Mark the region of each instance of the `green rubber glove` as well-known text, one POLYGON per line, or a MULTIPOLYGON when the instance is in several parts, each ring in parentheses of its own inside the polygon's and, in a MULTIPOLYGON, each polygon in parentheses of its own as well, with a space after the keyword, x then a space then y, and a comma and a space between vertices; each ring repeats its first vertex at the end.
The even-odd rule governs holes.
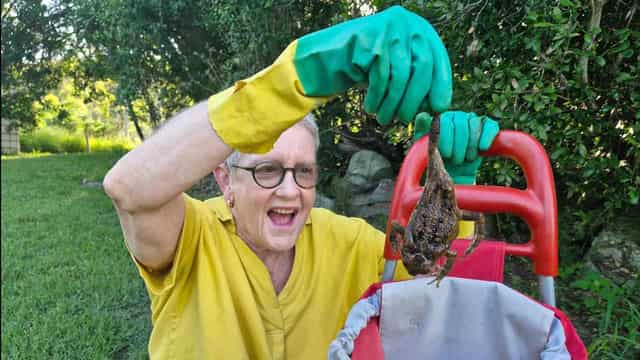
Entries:
POLYGON ((452 96, 452 78, 450 61, 445 47, 434 28, 423 18, 399 6, 395 6, 376 14, 349 21, 306 35, 298 40, 294 61, 295 68, 306 96, 328 96, 340 93, 357 84, 369 83, 365 101, 365 111, 376 114, 379 124, 386 125, 397 116, 405 123, 410 123, 421 106, 436 112, 445 112, 450 105, 452 96))
MULTIPOLYGON (((483 158, 478 155, 478 151, 484 151, 488 150, 499 131, 499 124, 491 118, 461 111, 449 111, 440 114, 440 138, 439 149, 446 168, 454 183, 469 185, 474 184, 478 170, 483 158)), ((415 122, 414 141, 429 133, 432 119, 428 113, 421 113, 417 115, 415 122)))

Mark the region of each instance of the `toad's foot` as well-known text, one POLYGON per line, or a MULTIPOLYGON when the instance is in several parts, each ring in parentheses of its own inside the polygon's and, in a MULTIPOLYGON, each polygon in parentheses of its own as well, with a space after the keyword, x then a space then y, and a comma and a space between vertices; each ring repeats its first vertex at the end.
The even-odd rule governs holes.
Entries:
POLYGON ((483 234, 484 230, 484 216, 482 213, 478 213, 463 211, 462 216, 463 220, 475 221, 474 228, 474 234, 472 238, 472 242, 464 252, 464 257, 470 254, 476 249, 479 244, 483 234))
POLYGON ((395 253, 400 253, 401 250, 404 244, 405 228, 396 221, 395 220, 391 222, 391 227, 389 231, 389 239, 392 248, 395 253))
POLYGON ((434 280, 433 280, 428 284, 436 283, 436 287, 438 288, 441 281, 450 271, 455 261, 457 254, 456 252, 451 250, 447 250, 446 254, 445 252, 446 260, 444 266, 440 267, 438 272, 434 280))

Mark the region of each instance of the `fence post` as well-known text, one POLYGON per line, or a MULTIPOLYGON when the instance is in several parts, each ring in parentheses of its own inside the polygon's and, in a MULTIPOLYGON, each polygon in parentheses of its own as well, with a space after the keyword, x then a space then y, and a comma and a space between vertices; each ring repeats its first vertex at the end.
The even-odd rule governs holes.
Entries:
POLYGON ((5 119, 1 119, 1 154, 16 154, 20 152, 20 146, 18 128, 10 128, 10 121, 5 119))

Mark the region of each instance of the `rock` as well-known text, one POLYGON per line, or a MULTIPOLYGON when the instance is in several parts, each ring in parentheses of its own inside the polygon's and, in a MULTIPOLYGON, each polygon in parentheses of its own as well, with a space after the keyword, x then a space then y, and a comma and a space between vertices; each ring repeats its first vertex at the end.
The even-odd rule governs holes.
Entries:
POLYGON ((357 152, 362 150, 362 148, 353 142, 345 138, 341 138, 340 142, 337 145, 338 149, 342 152, 346 154, 351 155, 357 152))
POLYGON ((87 188, 93 188, 102 189, 102 181, 93 181, 86 178, 83 178, 81 182, 81 186, 87 188))
POLYGON ((362 218, 368 221, 371 218, 378 215, 383 215, 388 216, 390 209, 390 203, 375 203, 366 206, 354 207, 352 213, 349 215, 356 217, 362 218))
POLYGON ((640 210, 630 215, 622 217, 618 219, 609 225, 595 238, 587 255, 587 266, 592 269, 597 271, 607 278, 620 285, 637 277, 640 272, 640 227, 636 224, 640 224, 640 210))
POLYGON ((314 208, 315 207, 325 208, 335 212, 335 200, 328 197, 318 192, 316 194, 316 199, 314 204, 314 208))
POLYGON ((365 193, 374 189, 382 179, 393 177, 393 171, 390 162, 381 155, 373 151, 367 150, 363 150, 355 153, 350 159, 345 179, 348 183, 351 191, 355 194, 365 193))
POLYGON ((394 187, 394 181, 391 179, 382 179, 375 188, 372 192, 363 194, 358 194, 353 197, 351 201, 353 207, 358 207, 381 203, 390 203, 392 199, 394 187))
POLYGON ((362 218, 379 229, 384 230, 390 209, 394 186, 394 181, 390 179, 382 179, 377 186, 372 192, 364 194, 358 194, 353 197, 351 202, 350 215, 362 218))

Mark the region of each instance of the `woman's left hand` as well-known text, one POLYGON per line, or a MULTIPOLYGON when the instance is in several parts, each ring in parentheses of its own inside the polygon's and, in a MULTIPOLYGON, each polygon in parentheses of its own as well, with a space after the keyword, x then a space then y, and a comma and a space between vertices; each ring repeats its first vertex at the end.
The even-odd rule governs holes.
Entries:
MULTIPOLYGON (((478 169, 481 164, 483 157, 478 155, 478 152, 488 150, 499 131, 499 123, 486 116, 479 116, 472 112, 454 111, 448 111, 440 114, 440 136, 439 149, 447 171, 456 184, 474 184, 478 169)), ((433 117, 426 113, 421 113, 416 116, 414 138, 416 140, 429 133, 433 117)))

